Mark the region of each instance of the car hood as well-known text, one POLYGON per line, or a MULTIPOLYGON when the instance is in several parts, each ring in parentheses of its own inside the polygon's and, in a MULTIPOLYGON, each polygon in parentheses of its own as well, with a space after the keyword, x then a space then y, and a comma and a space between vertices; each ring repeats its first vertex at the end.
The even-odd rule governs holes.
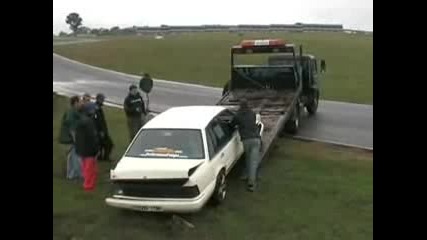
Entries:
POLYGON ((111 170, 110 176, 112 180, 125 179, 140 179, 144 180, 155 179, 176 179, 189 178, 189 170, 200 165, 204 160, 173 159, 149 159, 143 158, 125 157, 120 160, 115 169, 111 170))

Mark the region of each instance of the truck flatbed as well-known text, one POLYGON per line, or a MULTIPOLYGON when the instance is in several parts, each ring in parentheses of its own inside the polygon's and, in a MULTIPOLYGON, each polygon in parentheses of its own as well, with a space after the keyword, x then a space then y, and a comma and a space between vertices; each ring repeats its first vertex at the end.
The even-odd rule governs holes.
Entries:
POLYGON ((298 90, 285 90, 279 91, 268 89, 263 90, 237 90, 229 93, 222 97, 220 101, 216 105, 229 106, 231 111, 236 111, 239 103, 239 99, 243 97, 247 99, 249 106, 255 113, 259 113, 261 116, 261 120, 264 125, 264 130, 262 136, 262 158, 263 160, 271 147, 273 142, 282 130, 284 124, 289 118, 296 104, 296 101, 299 95, 298 90))

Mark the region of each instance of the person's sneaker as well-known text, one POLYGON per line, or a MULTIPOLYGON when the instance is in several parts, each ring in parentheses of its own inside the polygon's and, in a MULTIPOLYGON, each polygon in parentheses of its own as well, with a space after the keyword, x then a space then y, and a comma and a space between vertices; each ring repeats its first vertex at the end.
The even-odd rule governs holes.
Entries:
POLYGON ((254 192, 255 190, 255 184, 251 183, 250 182, 247 186, 247 190, 251 192, 254 192))
MULTIPOLYGON (((241 175, 240 178, 240 180, 245 181, 249 180, 248 179, 248 176, 246 175, 241 175)), ((259 176, 257 176, 257 181, 260 181, 261 179, 261 177, 259 176)))

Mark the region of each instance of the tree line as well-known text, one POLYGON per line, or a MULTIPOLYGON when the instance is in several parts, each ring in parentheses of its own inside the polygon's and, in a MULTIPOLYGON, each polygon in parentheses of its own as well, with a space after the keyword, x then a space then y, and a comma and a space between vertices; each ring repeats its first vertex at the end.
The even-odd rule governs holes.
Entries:
POLYGON ((106 28, 90 28, 83 25, 83 19, 78 13, 74 12, 69 14, 68 14, 65 20, 66 24, 68 24, 70 29, 73 32, 70 34, 68 34, 62 31, 59 34, 59 36, 68 36, 72 35, 76 36, 79 34, 106 35, 130 34, 134 34, 137 32, 131 28, 122 29, 118 26, 111 27, 110 29, 106 28))

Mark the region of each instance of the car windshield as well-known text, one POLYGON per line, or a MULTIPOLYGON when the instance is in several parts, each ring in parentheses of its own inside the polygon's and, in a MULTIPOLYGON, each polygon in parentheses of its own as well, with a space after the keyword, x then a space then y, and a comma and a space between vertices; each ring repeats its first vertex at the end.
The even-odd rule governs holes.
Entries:
POLYGON ((205 159, 204 153, 202 135, 201 130, 185 129, 143 129, 139 134, 125 155, 129 157, 152 158, 160 158, 183 159, 205 159))

